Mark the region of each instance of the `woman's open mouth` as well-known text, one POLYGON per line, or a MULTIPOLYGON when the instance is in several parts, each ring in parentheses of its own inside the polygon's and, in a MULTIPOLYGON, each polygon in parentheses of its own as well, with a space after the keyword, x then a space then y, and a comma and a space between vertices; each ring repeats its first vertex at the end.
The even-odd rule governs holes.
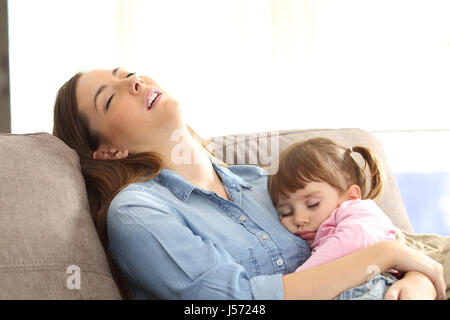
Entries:
POLYGON ((147 93, 146 96, 145 103, 146 101, 147 110, 149 110, 155 106, 160 100, 162 95, 162 92, 159 90, 155 88, 150 88, 147 93))

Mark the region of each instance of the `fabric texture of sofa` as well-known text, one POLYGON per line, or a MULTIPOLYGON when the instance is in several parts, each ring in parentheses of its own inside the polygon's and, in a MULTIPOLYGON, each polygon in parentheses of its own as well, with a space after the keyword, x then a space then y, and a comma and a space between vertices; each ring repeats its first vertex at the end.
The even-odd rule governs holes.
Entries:
MULTIPOLYGON (((0 299, 122 299, 119 290, 114 281, 104 252, 90 215, 85 186, 77 154, 57 138, 47 133, 26 134, 0 134, 0 284, 0 299)), ((378 203, 399 230, 398 241, 420 250, 444 265, 447 286, 450 286, 450 237, 414 234, 397 186, 389 167, 380 142, 369 132, 359 129, 313 129, 233 135, 206 139, 209 149, 215 152, 218 158, 230 164, 244 164, 235 160, 245 152, 245 163, 263 165, 267 163, 254 163, 248 159, 258 159, 259 148, 270 146, 275 140, 278 152, 297 141, 317 136, 329 137, 347 146, 362 145, 372 148, 380 158, 386 171, 387 186, 378 203)), ((450 299, 450 289, 446 296, 450 299)))

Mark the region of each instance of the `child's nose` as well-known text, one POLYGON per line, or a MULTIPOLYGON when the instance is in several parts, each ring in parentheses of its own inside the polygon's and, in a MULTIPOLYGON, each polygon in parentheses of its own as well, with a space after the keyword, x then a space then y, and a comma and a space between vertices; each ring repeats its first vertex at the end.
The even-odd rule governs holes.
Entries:
POLYGON ((296 225, 301 227, 307 225, 310 221, 309 217, 303 214, 299 213, 295 213, 294 220, 294 221, 296 225))

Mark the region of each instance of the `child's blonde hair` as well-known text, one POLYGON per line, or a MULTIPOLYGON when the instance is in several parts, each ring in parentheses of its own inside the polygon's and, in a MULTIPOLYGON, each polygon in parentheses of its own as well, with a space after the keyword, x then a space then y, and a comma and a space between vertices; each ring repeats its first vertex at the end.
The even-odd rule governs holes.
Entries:
POLYGON ((314 182, 325 182, 339 190, 344 191, 350 186, 354 184, 359 186, 361 190, 361 197, 364 199, 374 199, 381 195, 384 183, 384 175, 380 161, 370 149, 362 146, 355 146, 352 148, 348 148, 326 138, 313 138, 308 140, 292 144, 280 154, 279 164, 279 168, 276 174, 269 176, 268 183, 268 191, 273 202, 276 206, 281 197, 286 198, 289 193, 293 193, 305 187, 307 183, 314 182), (365 163, 363 169, 358 165, 351 155, 352 152, 356 152, 361 155, 365 163), (366 164, 370 171, 370 186, 366 196, 366 173, 365 175, 366 164))

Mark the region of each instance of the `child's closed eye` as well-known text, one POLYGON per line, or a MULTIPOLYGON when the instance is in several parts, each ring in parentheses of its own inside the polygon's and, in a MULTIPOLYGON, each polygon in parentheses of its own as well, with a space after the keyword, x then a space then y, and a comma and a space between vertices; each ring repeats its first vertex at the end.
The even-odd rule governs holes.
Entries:
POLYGON ((311 204, 307 205, 307 206, 309 209, 313 209, 319 206, 320 202, 321 201, 311 204))
POLYGON ((281 219, 282 218, 287 217, 291 215, 293 213, 291 212, 278 212, 278 213, 281 219))

